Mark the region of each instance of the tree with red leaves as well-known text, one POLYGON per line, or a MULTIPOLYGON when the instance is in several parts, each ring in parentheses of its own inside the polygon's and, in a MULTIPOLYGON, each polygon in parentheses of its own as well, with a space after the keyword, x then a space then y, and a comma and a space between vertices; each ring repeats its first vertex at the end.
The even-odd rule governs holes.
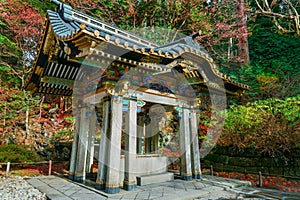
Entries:
POLYGON ((39 11, 35 8, 31 7, 28 3, 20 0, 9 0, 5 1, 0 1, 0 10, 1 14, 0 16, 0 20, 5 23, 5 27, 6 27, 9 38, 13 38, 19 49, 22 53, 22 59, 19 60, 19 65, 15 66, 9 66, 12 70, 21 80, 23 86, 25 76, 28 72, 28 67, 34 58, 42 30, 43 18, 39 11))
POLYGON ((23 43, 26 38, 31 37, 38 37, 38 35, 40 35, 43 21, 42 20, 42 15, 38 12, 36 8, 33 8, 26 2, 18 0, 7 0, 6 2, 2 2, 1 5, 1 13, 2 11, 1 17, 8 26, 9 29, 14 33, 16 41, 19 41, 19 43, 23 43))

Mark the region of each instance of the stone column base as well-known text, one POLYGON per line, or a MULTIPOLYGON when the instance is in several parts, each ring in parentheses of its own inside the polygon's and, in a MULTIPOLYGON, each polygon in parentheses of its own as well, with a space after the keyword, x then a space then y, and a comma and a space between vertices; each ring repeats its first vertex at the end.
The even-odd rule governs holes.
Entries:
POLYGON ((105 182, 101 180, 97 180, 96 183, 95 188, 99 190, 104 190, 105 188, 105 182))
POLYGON ((125 179, 123 188, 128 191, 134 190, 137 186, 137 185, 136 181, 131 181, 130 183, 127 179, 126 181, 125 179))
POLYGON ((111 194, 115 194, 120 192, 120 187, 106 187, 105 190, 106 193, 111 194))
POLYGON ((70 180, 74 180, 74 174, 72 173, 71 172, 68 176, 68 177, 70 180))
POLYGON ((202 178, 202 174, 199 172, 197 172, 193 174, 193 178, 196 179, 201 179, 202 178))
POLYGON ((182 178, 186 181, 192 181, 193 177, 192 179, 192 175, 183 175, 182 178))
POLYGON ((84 177, 82 176, 77 176, 75 175, 73 180, 77 182, 83 183, 82 182, 84 181, 84 177))
POLYGON ((128 191, 135 190, 137 186, 137 184, 128 184, 124 183, 124 189, 128 191))

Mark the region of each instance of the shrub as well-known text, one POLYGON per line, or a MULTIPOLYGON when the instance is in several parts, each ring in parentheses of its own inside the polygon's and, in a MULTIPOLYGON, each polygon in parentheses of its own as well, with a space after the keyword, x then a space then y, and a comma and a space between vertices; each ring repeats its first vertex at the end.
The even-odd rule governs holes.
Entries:
POLYGON ((262 153, 265 153, 271 155, 277 155, 286 152, 291 152, 294 148, 299 148, 300 138, 300 95, 283 99, 273 98, 265 100, 262 100, 250 103, 244 106, 240 105, 236 105, 232 106, 228 109, 224 128, 221 138, 218 142, 221 146, 233 146, 240 150, 251 147, 262 153))
POLYGON ((41 160, 39 156, 35 152, 28 149, 25 146, 10 144, 6 145, 4 145, 0 146, 0 162, 4 163, 8 162, 15 163, 32 162, 36 162, 41 160))

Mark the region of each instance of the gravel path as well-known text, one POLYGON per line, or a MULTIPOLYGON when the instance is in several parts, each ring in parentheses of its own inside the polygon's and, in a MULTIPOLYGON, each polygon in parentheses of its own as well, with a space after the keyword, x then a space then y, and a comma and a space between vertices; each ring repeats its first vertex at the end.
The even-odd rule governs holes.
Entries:
POLYGON ((0 175, 0 200, 47 200, 46 196, 32 186, 26 181, 21 177, 15 177, 9 178, 1 177, 0 175))

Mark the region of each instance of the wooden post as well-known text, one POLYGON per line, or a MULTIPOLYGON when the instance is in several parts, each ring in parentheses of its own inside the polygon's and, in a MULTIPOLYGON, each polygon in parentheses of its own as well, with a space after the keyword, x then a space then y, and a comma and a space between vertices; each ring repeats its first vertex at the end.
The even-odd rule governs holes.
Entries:
POLYGON ((51 175, 52 167, 52 160, 49 160, 49 170, 48 175, 50 176, 51 175))
POLYGON ((262 187, 262 174, 260 170, 259 173, 259 187, 262 187))
POLYGON ((10 169, 10 162, 7 163, 6 172, 6 178, 8 178, 10 169))
POLYGON ((210 173, 212 177, 213 175, 213 165, 210 165, 210 173))

